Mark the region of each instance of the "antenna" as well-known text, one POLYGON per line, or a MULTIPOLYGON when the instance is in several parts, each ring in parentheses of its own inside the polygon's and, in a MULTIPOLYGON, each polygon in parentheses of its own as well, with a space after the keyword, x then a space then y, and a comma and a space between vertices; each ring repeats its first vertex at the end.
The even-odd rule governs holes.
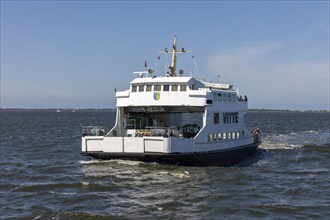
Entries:
POLYGON ((170 73, 169 75, 172 77, 175 77, 176 75, 176 58, 177 60, 176 55, 177 53, 181 53, 192 52, 191 50, 185 50, 183 47, 182 50, 177 51, 176 41, 177 37, 175 36, 174 35, 174 40, 172 50, 168 51, 166 47, 164 51, 160 51, 160 53, 166 53, 164 54, 171 53, 172 53, 172 59, 170 67, 169 65, 170 73))

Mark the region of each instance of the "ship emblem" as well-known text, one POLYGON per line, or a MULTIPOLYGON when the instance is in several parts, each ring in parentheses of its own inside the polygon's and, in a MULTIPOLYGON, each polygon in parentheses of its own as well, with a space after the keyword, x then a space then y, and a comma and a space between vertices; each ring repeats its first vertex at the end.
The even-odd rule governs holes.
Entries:
POLYGON ((154 95, 153 96, 154 100, 158 101, 160 98, 160 92, 154 92, 154 95))

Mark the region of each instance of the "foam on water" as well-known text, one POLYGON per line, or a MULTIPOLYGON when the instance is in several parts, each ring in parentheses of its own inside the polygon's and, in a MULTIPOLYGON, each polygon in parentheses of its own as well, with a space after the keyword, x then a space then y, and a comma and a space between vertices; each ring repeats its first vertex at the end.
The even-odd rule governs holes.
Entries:
POLYGON ((79 163, 83 165, 87 165, 100 164, 106 164, 114 162, 111 160, 98 160, 92 159, 94 160, 80 160, 79 163))
POLYGON ((311 130, 307 130, 309 131, 294 132, 287 134, 275 134, 267 133, 269 134, 264 134, 263 138, 263 142, 260 147, 260 148, 265 149, 285 149, 287 150, 301 148, 308 145, 322 146, 329 145, 330 143, 330 131, 311 130))
POLYGON ((74 192, 60 192, 50 191, 48 192, 52 194, 63 195, 74 195, 78 193, 74 192))
POLYGON ((86 165, 91 164, 89 165, 96 164, 109 164, 113 163, 126 165, 131 166, 135 166, 140 164, 144 162, 137 161, 123 160, 118 159, 110 160, 99 160, 93 159, 91 160, 80 160, 79 163, 83 165, 86 165))

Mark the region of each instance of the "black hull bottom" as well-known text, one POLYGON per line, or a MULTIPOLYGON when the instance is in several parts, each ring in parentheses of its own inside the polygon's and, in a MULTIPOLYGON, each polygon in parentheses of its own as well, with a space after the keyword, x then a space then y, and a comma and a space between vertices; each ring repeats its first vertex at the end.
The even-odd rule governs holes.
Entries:
POLYGON ((252 156, 256 151, 261 142, 257 142, 249 145, 233 148, 226 150, 208 152, 196 153, 176 153, 172 154, 156 153, 116 153, 94 152, 86 152, 80 153, 84 156, 89 156, 98 159, 107 160, 116 159, 129 160, 149 162, 154 162, 166 164, 170 164, 188 166, 230 166, 236 164, 245 160, 252 156))

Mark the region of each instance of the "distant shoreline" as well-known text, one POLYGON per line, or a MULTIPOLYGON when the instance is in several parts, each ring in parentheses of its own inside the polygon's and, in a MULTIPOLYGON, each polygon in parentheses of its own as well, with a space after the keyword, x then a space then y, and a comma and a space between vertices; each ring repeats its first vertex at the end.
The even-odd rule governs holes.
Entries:
MULTIPOLYGON (((111 112, 115 112, 117 108, 0 108, 0 111, 43 111, 70 112, 76 112, 96 111, 111 112)), ((248 112, 274 112, 283 113, 296 112, 315 113, 330 113, 330 110, 299 110, 279 109, 267 109, 261 108, 263 109, 248 109, 248 112)))

